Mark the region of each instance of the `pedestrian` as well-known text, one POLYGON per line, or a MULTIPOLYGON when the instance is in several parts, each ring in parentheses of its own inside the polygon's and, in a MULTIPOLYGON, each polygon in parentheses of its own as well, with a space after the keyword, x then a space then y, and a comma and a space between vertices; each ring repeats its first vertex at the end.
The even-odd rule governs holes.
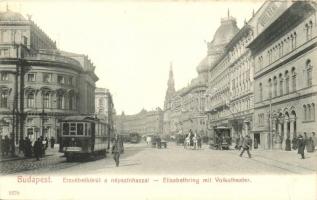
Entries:
POLYGON ((317 137, 315 136, 315 132, 312 132, 312 138, 314 146, 314 149, 316 149, 317 141, 317 137))
POLYGON ((45 139, 45 151, 48 147, 49 143, 47 136, 45 139))
POLYGON ((201 149, 202 147, 202 138, 199 134, 197 139, 198 141, 198 148, 201 149))
POLYGON ((43 148, 42 146, 42 142, 40 138, 39 138, 35 141, 34 146, 34 154, 36 158, 37 161, 39 161, 42 154, 42 148, 43 148))
POLYGON ((297 137, 294 136, 292 140, 292 149, 295 150, 299 147, 297 146, 298 144, 297 137))
POLYGON ((313 137, 309 137, 309 138, 306 145, 307 145, 307 152, 314 152, 314 142, 312 138, 313 137))
POLYGON ((301 158, 304 159, 305 159, 304 153, 305 147, 305 141, 302 135, 299 135, 297 140, 298 154, 301 154, 301 158))
POLYGON ((288 136, 285 142, 285 151, 291 151, 291 142, 289 137, 288 136))
POLYGON ((241 153, 240 152, 240 156, 241 158, 243 154, 246 150, 250 159, 251 157, 250 150, 252 143, 252 141, 249 135, 248 135, 244 138, 242 147, 243 149, 241 153))
POLYGON ((254 149, 257 149, 258 147, 258 142, 256 138, 254 138, 254 149))
POLYGON ((1 153, 3 157, 5 152, 5 148, 4 139, 2 137, 2 135, 0 135, 0 143, 1 153))
POLYGON ((50 140, 51 147, 53 150, 55 142, 55 138, 52 136, 50 140))
POLYGON ((9 154, 10 148, 10 140, 8 136, 6 134, 4 141, 4 154, 7 156, 9 154))
POLYGON ((240 151, 243 145, 244 139, 242 135, 240 135, 239 143, 238 147, 239 151, 240 151))
POLYGON ((236 150, 239 149, 240 137, 237 137, 235 141, 235 148, 236 150))
POLYGON ((115 139, 112 147, 112 152, 114 160, 115 160, 116 166, 117 168, 119 165, 120 153, 121 149, 120 151, 120 145, 118 139, 115 139))
POLYGON ((30 140, 27 136, 25 139, 25 152, 24 153, 25 157, 32 157, 32 145, 30 140))
POLYGON ((19 141, 19 153, 22 153, 20 152, 24 153, 25 151, 25 142, 23 138, 22 137, 19 141))
POLYGON ((43 157, 45 155, 45 151, 46 141, 45 141, 43 136, 41 136, 40 139, 40 141, 42 145, 41 144, 41 149, 40 154, 41 152, 40 157, 43 157))

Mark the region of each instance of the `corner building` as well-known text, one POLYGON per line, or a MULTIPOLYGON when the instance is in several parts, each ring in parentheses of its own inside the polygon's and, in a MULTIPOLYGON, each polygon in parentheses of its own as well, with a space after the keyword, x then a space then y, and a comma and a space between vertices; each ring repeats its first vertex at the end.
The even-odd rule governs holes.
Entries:
POLYGON ((14 137, 16 144, 23 137, 29 136, 33 141, 40 136, 58 138, 60 131, 59 120, 68 115, 81 114, 93 114, 95 110, 95 97, 94 93, 95 89, 95 83, 98 79, 94 72, 95 67, 86 55, 71 53, 58 50, 55 43, 30 19, 25 19, 21 14, 8 10, 0 13, 0 132, 2 136, 8 135, 14 137))

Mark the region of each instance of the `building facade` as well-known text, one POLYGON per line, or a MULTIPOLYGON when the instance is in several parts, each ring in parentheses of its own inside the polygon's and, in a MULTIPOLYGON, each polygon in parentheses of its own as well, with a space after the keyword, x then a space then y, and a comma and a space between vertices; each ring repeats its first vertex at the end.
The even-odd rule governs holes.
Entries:
POLYGON ((79 114, 94 114, 95 109, 94 100, 95 83, 98 79, 94 72, 95 67, 86 55, 77 54, 65 52, 58 50, 55 43, 30 19, 25 19, 21 14, 8 10, 0 13, 0 130, 2 136, 8 135, 14 138, 16 143, 23 137, 29 136, 31 140, 35 140, 39 136, 58 138, 60 129, 58 120, 68 115, 79 114))
POLYGON ((299 1, 297 2, 284 2, 279 5, 276 3, 271 3, 266 7, 257 25, 264 30, 248 45, 254 57, 253 63, 255 72, 255 113, 254 111, 255 125, 253 131, 260 139, 265 141, 267 148, 285 149, 287 138, 292 140, 300 134, 304 136, 305 132, 309 138, 316 130, 317 124, 315 119, 317 83, 316 76, 317 41, 316 16, 316 3, 307 1, 299 1))
POLYGON ((161 135, 163 130, 163 111, 159 108, 155 109, 157 110, 147 111, 143 108, 138 114, 132 115, 125 115, 123 111, 121 115, 117 115, 115 119, 116 129, 117 133, 121 134, 138 133, 141 135, 157 135, 157 134, 161 135))

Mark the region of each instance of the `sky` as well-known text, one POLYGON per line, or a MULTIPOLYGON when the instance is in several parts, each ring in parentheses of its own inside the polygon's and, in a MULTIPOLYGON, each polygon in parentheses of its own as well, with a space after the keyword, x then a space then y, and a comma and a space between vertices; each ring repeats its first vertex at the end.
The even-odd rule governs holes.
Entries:
MULTIPOLYGON (((56 41, 59 49, 72 52, 88 55, 96 67, 95 72, 99 79, 96 86, 109 89, 113 96, 115 108, 119 115, 123 110, 127 114, 139 113, 142 109, 151 110, 159 107, 163 108, 170 65, 172 61, 173 66, 175 85, 176 90, 186 87, 191 80, 197 76, 196 68, 200 61, 206 56, 207 50, 206 41, 211 41, 215 32, 220 25, 221 18, 226 17, 229 9, 230 15, 236 18, 238 27, 241 28, 245 20, 251 19, 252 11, 257 11, 264 1, 210 1, 206 0, 186 1, 162 1, 158 0, 149 2, 143 1, 105 1, 101 0, 89 1, 61 1, 34 1, 8 1, 9 9, 19 12, 25 16, 28 14, 32 15, 32 19, 51 39, 56 41)), ((0 1, 0 10, 4 11, 6 7, 5 1, 0 1)))

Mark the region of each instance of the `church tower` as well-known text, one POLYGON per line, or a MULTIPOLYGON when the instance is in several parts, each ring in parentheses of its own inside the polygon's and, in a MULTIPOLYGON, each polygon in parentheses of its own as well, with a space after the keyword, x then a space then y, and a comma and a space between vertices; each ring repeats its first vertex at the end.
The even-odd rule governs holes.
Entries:
POLYGON ((172 63, 171 61, 170 66, 169 77, 167 87, 168 85, 167 89, 164 103, 164 110, 168 109, 169 107, 170 102, 172 97, 175 93, 175 87, 173 74, 172 63))

